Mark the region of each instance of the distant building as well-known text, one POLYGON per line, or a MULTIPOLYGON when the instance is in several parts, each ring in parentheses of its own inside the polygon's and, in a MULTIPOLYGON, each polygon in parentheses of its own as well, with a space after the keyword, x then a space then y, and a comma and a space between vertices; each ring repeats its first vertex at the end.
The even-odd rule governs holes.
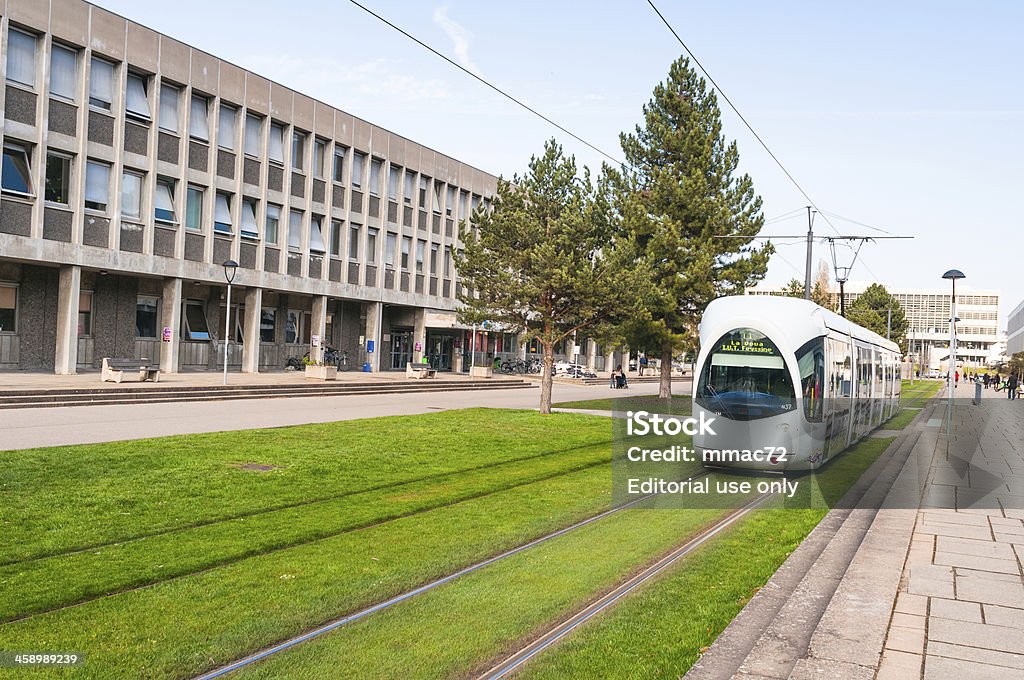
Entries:
POLYGON ((1022 300, 1009 315, 1007 331, 1006 352, 1007 356, 1011 356, 1016 353, 1020 352, 1024 352, 1024 300, 1022 300))
MULTIPOLYGON (((930 289, 886 287, 889 293, 899 302, 909 323, 907 338, 910 344, 909 354, 916 363, 932 369, 942 368, 949 357, 950 289, 928 288, 930 289)), ((957 290, 957 315, 960 320, 957 326, 957 362, 969 366, 985 366, 998 349, 1001 338, 998 326, 999 312, 999 291, 973 290, 962 285, 957 290)), ((847 282, 845 286, 845 302, 847 309, 871 283, 847 282)), ((747 291, 752 295, 782 295, 780 287, 758 287, 747 291)), ((1024 319, 1024 303, 1016 310, 1020 319, 1024 319)), ((838 293, 834 293, 835 305, 838 310, 838 293)), ((1020 334, 1018 342, 1024 342, 1024 334, 1020 334)))

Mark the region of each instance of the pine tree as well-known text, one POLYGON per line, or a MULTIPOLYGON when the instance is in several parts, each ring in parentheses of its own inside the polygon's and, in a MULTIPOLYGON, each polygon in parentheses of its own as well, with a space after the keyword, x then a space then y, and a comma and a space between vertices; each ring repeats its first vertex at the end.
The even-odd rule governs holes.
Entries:
POLYGON ((545 144, 543 155, 531 157, 526 174, 513 176, 512 180, 499 179, 497 193, 489 211, 477 210, 472 219, 477 232, 463 231, 464 253, 456 258, 456 267, 469 293, 460 294, 460 319, 467 324, 487 320, 510 332, 525 332, 527 340, 538 339, 544 351, 540 412, 550 414, 554 348, 573 333, 615 320, 621 314, 630 314, 635 304, 638 271, 624 269, 617 258, 617 221, 613 219, 606 183, 603 179, 595 190, 585 167, 582 179, 578 176, 574 157, 565 158, 561 147, 552 139, 545 144))
POLYGON ((667 80, 655 87, 652 98, 644 107, 644 125, 638 125, 633 134, 621 134, 621 143, 629 165, 619 179, 623 220, 636 247, 637 266, 647 270, 652 279, 650 318, 635 320, 624 329, 630 346, 656 349, 661 358, 660 398, 671 398, 671 360, 678 351, 696 349, 697 323, 707 304, 718 296, 740 293, 764 276, 772 247, 753 248, 751 242, 763 225, 760 197, 756 196, 749 175, 736 176, 739 158, 736 142, 727 143, 722 133, 717 98, 684 57, 672 64, 667 80))
POLYGON ((898 301, 880 284, 872 284, 851 304, 847 307, 846 316, 849 320, 878 334, 885 338, 889 329, 891 341, 903 346, 909 325, 904 312, 898 301), (891 327, 889 316, 891 308, 891 327))

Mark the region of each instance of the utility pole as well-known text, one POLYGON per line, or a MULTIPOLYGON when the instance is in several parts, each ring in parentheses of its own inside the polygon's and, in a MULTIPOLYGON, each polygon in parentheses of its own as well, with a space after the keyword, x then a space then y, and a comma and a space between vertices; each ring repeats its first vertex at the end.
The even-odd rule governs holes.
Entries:
POLYGON ((891 340, 891 313, 892 311, 891 306, 887 308, 887 340, 891 340))
POLYGON ((812 255, 813 241, 813 215, 811 206, 806 206, 808 219, 807 245, 806 250, 805 284, 804 287, 804 299, 811 300, 812 255))

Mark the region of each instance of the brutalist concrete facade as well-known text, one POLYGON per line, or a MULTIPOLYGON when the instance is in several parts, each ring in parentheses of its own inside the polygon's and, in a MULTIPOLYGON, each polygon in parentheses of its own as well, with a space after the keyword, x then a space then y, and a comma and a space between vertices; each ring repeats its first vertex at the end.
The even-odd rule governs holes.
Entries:
MULTIPOLYGON (((239 263, 232 290, 232 325, 228 364, 250 372, 282 367, 289 356, 303 356, 315 336, 347 352, 351 366, 389 369, 428 355, 427 341, 453 356, 466 341, 454 313, 460 284, 453 266, 461 223, 497 189, 495 177, 98 7, 79 0, 8 0, 0 3, 0 114, 4 143, 4 184, 0 202, 0 369, 43 369, 66 373, 99 365, 103 357, 146 357, 169 372, 219 367, 226 315, 224 260, 239 263)), ((450 355, 442 362, 453 368, 459 362, 450 355)))

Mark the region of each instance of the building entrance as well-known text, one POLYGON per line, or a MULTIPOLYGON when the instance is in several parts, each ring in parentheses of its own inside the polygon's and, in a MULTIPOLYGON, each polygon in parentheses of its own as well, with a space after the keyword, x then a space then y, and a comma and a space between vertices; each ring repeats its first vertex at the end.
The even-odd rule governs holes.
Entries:
POLYGON ((390 368, 394 370, 405 370, 407 364, 412 361, 412 331, 395 331, 393 330, 391 334, 391 363, 390 368))
POLYGON ((438 332, 428 331, 426 338, 426 356, 431 367, 436 370, 441 371, 452 371, 452 366, 456 335, 446 332, 438 332))

